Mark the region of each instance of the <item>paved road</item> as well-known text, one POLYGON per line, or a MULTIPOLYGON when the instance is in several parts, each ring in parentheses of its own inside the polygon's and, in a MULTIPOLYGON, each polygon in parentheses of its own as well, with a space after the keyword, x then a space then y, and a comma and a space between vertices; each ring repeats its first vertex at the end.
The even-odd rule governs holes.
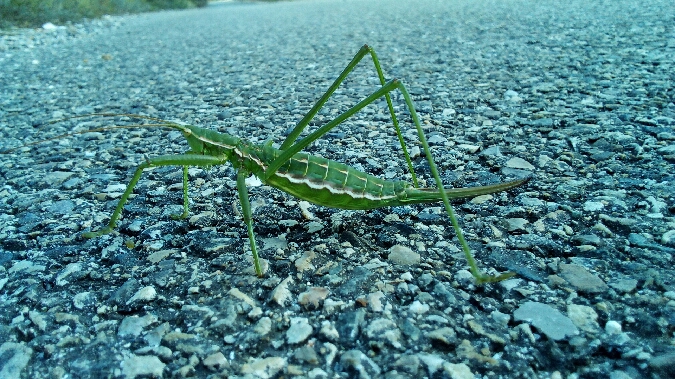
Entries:
MULTIPOLYGON (((127 16, 46 32, 27 32, 0 40, 0 147, 9 147, 66 132, 111 124, 99 119, 44 125, 46 121, 76 114, 99 112, 139 113, 201 125, 260 142, 273 138, 279 143, 365 42, 376 48, 388 78, 401 77, 413 95, 446 183, 456 186, 493 183, 515 175, 536 174, 526 189, 457 206, 460 221, 483 268, 517 271, 520 279, 479 290, 472 284, 448 222, 435 208, 407 207, 375 212, 344 212, 313 206, 314 220, 305 220, 293 199, 263 186, 252 190, 257 233, 270 266, 267 279, 259 280, 247 273, 245 230, 230 204, 237 195, 228 169, 191 170, 192 219, 170 221, 180 201, 180 176, 176 169, 159 169, 145 175, 121 222, 120 233, 90 241, 76 238, 82 230, 104 224, 133 168, 147 156, 184 150, 180 135, 146 130, 105 132, 46 143, 0 157, 0 377, 110 377, 239 375, 329 377, 453 377, 667 377, 673 366, 673 211, 674 45, 672 0, 636 1, 426 1, 327 0, 268 3, 216 3, 204 9, 127 16), (388 255, 392 244, 407 258, 420 263, 405 267, 388 255)), ((390 179, 408 177, 380 101, 315 144, 312 151, 390 179)), ((323 123, 377 88, 377 81, 370 61, 358 67, 316 120, 323 123)), ((415 159, 416 170, 426 173, 422 158, 415 159)))

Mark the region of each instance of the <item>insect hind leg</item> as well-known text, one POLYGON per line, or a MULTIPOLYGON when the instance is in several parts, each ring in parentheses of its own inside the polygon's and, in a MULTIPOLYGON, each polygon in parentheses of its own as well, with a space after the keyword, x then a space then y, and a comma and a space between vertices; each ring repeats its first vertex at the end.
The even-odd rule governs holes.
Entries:
MULTIPOLYGON (((285 150, 291 146, 313 118, 325 104, 335 91, 361 60, 365 55, 370 54, 378 76, 381 86, 385 86, 386 82, 378 57, 373 48, 365 44, 360 49, 341 73, 338 77, 312 108, 295 127, 281 145, 280 149, 285 150)), ((408 150, 404 141, 393 106, 390 94, 388 92, 384 94, 390 115, 409 170, 412 176, 413 185, 418 188, 418 183, 417 179, 408 150)))

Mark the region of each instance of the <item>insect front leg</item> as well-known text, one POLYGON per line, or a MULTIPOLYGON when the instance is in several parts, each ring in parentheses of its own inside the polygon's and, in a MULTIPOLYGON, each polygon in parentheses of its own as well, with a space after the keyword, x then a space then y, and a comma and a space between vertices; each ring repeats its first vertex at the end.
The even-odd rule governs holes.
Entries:
POLYGON ((211 166, 227 162, 222 158, 210 156, 198 155, 182 154, 180 155, 172 155, 160 156, 149 159, 138 166, 131 180, 127 186, 113 213, 107 226, 97 231, 86 232, 81 235, 85 238, 95 238, 112 232, 116 227, 124 206, 145 169, 150 167, 167 166, 183 166, 183 175, 184 213, 187 217, 187 166, 211 166))
POLYGON ((255 272, 258 277, 263 277, 263 274, 258 255, 252 224, 252 215, 251 206, 249 201, 248 192, 245 181, 250 174, 246 169, 239 168, 237 172, 237 187, 241 205, 243 217, 247 230, 254 263, 255 272))

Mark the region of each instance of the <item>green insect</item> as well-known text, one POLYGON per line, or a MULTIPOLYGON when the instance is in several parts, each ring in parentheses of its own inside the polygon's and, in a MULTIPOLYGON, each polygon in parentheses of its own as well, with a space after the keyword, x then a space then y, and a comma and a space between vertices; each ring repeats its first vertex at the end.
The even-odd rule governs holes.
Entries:
MULTIPOLYGON (((448 188, 444 189, 411 98, 404 85, 398 80, 385 81, 377 56, 371 47, 364 45, 328 90, 291 132, 278 149, 270 141, 260 146, 234 136, 194 126, 168 122, 147 116, 99 114, 105 116, 127 116, 158 121, 160 124, 119 126, 124 127, 163 127, 181 131, 191 149, 183 154, 156 156, 139 165, 113 213, 107 226, 99 230, 83 233, 83 237, 91 239, 114 231, 124 206, 145 169, 160 166, 183 166, 183 213, 173 218, 185 218, 188 214, 188 166, 206 167, 230 163, 237 172, 236 182, 244 220, 247 229, 256 275, 263 276, 253 230, 251 209, 245 179, 252 174, 259 178, 263 183, 315 204, 336 208, 360 210, 442 201, 460 242, 472 273, 478 283, 495 282, 514 276, 511 272, 493 276, 481 273, 462 234, 449 200, 470 197, 507 190, 524 184, 528 178, 493 185, 465 188, 448 188), (357 170, 342 163, 300 152, 307 146, 360 110, 383 96, 386 98, 392 121, 412 177, 413 184, 403 181, 387 181, 357 170), (301 133, 359 61, 367 54, 371 55, 382 87, 356 105, 300 140, 296 140, 301 133), (389 93, 398 89, 404 98, 416 129, 437 188, 419 188, 410 157, 402 136, 389 93)), ((105 130, 114 127, 96 129, 105 130)))

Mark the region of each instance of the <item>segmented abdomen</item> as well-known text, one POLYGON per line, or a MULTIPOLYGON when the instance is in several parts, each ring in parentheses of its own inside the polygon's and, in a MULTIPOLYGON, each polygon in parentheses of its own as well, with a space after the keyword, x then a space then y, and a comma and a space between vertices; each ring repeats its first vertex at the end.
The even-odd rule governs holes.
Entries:
MULTIPOLYGON (((280 189, 298 198, 320 205, 345 209, 370 209, 400 204, 399 196, 404 195, 404 191, 408 183, 401 181, 387 181, 357 170, 341 163, 303 153, 299 153, 294 156, 273 175, 268 179, 267 184, 280 189)), ((270 153, 278 156, 278 150, 270 148, 264 148, 265 161, 270 162, 270 153)))

